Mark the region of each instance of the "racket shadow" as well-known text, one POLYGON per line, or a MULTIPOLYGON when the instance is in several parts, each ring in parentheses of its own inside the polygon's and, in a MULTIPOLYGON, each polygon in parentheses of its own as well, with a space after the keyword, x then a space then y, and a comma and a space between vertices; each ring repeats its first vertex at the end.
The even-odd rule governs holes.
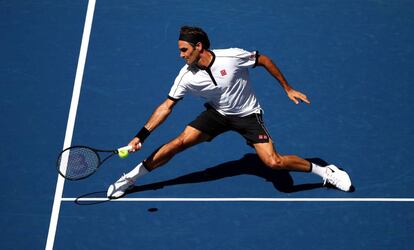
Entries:
MULTIPOLYGON (((160 182, 137 186, 134 187, 127 192, 128 194, 139 192, 161 189, 169 186, 207 182, 242 175, 253 175, 264 179, 267 181, 272 183, 276 190, 285 193, 291 193, 324 187, 322 183, 300 184, 295 186, 291 174, 287 171, 275 171, 265 166, 256 154, 246 154, 244 157, 238 160, 228 162, 196 172, 185 175, 172 179, 160 182)), ((324 165, 328 165, 325 161, 319 158, 311 158, 310 161, 324 165)))
POLYGON ((108 199, 107 198, 107 192, 105 191, 96 191, 98 192, 94 192, 86 194, 85 194, 76 198, 74 202, 75 203, 78 205, 94 205, 107 202, 110 200, 108 199))

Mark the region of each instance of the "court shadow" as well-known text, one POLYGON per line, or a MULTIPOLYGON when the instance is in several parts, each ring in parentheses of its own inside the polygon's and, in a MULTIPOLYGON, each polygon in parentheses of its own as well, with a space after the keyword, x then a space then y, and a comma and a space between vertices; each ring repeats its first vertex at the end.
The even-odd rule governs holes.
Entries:
MULTIPOLYGON (((267 181, 272 183, 276 190, 285 193, 291 193, 324 187, 322 183, 317 183, 294 185, 293 179, 288 171, 279 171, 273 170, 265 166, 256 154, 246 154, 244 157, 238 160, 228 162, 200 171, 181 176, 170 180, 144 185, 136 186, 129 190, 128 193, 133 193, 161 189, 170 186, 206 182, 242 175, 253 175, 264 179, 267 181)), ((310 158, 309 161, 317 163, 317 164, 326 166, 327 164, 325 161, 319 158, 310 158)))

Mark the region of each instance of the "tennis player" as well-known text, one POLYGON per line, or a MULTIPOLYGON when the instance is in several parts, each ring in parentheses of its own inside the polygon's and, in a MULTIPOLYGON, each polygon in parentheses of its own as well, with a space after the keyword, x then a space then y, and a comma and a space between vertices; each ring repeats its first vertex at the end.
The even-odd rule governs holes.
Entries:
POLYGON ((150 134, 154 130, 167 119, 176 104, 188 93, 206 99, 206 110, 190 123, 178 137, 160 147, 128 173, 108 187, 107 196, 111 198, 118 198, 124 195, 127 189, 133 187, 135 180, 140 177, 165 164, 178 153, 199 143, 213 140, 217 136, 228 131, 235 131, 245 138, 246 142, 253 147, 265 165, 275 170, 285 170, 314 173, 322 178, 324 184, 329 184, 343 191, 350 191, 351 185, 351 180, 346 172, 333 165, 329 165, 325 167, 319 166, 295 155, 282 155, 276 152, 272 139, 262 119, 262 109, 256 97, 249 80, 249 69, 257 66, 264 67, 280 84, 290 99, 296 104, 302 102, 310 104, 308 98, 302 93, 293 89, 288 83, 281 72, 268 56, 261 54, 257 51, 247 51, 235 48, 210 50, 210 42, 207 35, 201 28, 185 26, 180 29, 178 44, 180 56, 186 63, 177 76, 166 100, 157 107, 146 123, 129 144, 133 147, 133 151, 139 150, 141 145, 150 134))

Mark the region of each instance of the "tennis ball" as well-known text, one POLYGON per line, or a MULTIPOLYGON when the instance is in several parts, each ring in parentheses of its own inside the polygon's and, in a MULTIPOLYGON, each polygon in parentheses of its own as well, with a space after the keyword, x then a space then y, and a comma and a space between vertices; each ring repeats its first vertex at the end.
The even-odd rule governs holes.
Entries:
POLYGON ((119 157, 123 159, 127 157, 128 157, 129 153, 128 154, 128 150, 119 150, 118 155, 119 157))

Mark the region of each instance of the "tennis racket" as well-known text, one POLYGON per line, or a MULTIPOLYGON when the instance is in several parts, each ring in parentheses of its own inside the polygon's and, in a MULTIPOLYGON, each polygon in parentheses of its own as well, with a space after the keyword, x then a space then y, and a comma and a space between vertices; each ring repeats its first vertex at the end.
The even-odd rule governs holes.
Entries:
POLYGON ((129 152, 132 148, 132 146, 127 146, 123 147, 113 150, 102 150, 93 148, 86 146, 73 146, 63 150, 59 155, 57 161, 57 170, 61 176, 68 180, 79 180, 84 179, 94 174, 103 163, 113 156, 119 154, 121 158, 120 152, 126 150, 129 152))

